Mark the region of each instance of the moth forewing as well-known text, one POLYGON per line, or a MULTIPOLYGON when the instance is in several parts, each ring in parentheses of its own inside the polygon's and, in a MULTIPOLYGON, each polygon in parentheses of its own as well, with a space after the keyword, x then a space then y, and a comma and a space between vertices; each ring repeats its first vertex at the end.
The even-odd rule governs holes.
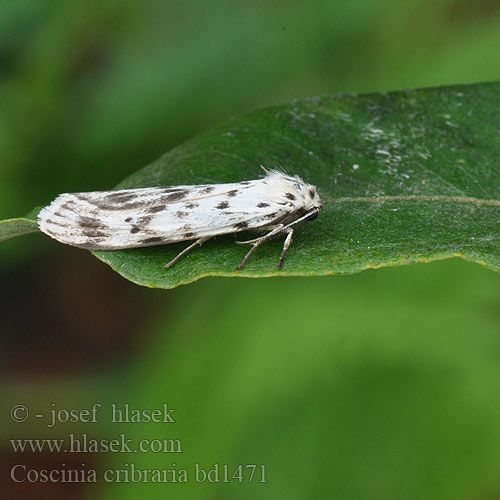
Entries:
POLYGON ((268 231, 265 235, 245 243, 253 245, 238 268, 243 267, 250 256, 262 243, 282 232, 287 234, 279 268, 293 237, 294 226, 320 211, 321 203, 314 186, 309 185, 296 176, 291 177, 277 171, 269 171, 263 179, 225 184, 201 185, 190 185, 61 194, 39 213, 39 228, 45 233, 63 243, 87 249, 114 250, 159 245, 183 241, 196 240, 164 267, 170 267, 183 255, 196 246, 215 236, 251 230, 268 231))

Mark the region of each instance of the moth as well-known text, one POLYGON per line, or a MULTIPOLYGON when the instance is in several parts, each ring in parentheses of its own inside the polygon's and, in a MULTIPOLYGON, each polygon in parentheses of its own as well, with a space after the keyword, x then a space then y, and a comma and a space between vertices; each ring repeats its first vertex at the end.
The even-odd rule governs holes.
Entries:
POLYGON ((38 224, 41 231, 60 242, 85 249, 114 250, 166 244, 194 240, 164 267, 169 268, 188 252, 215 236, 253 230, 266 233, 258 237, 237 243, 252 246, 236 269, 242 269, 256 249, 265 242, 279 235, 286 235, 278 265, 281 269, 296 228, 317 217, 322 207, 320 199, 315 186, 306 183, 299 176, 290 176, 276 170, 266 171, 265 178, 234 183, 172 186, 60 194, 51 204, 41 210, 38 217, 38 224))

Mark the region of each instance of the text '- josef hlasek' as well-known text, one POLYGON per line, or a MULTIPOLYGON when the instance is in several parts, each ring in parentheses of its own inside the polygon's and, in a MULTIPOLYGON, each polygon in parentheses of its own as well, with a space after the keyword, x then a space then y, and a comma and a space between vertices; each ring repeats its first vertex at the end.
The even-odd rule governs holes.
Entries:
POLYGON ((167 403, 162 404, 159 408, 137 408, 133 407, 128 403, 121 404, 117 403, 112 403, 106 407, 100 403, 95 403, 89 408, 60 408, 53 402, 46 413, 37 412, 32 415, 29 409, 24 405, 20 404, 14 405, 11 409, 11 419, 15 422, 25 422, 31 417, 35 419, 47 420, 47 427, 52 428, 58 424, 71 423, 95 423, 99 422, 122 423, 175 423, 174 409, 168 407, 167 403))

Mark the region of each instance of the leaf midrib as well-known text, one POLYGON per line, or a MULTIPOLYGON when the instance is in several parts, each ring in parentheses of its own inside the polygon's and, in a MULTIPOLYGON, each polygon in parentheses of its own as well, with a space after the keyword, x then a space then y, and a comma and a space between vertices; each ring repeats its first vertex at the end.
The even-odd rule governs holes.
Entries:
POLYGON ((470 204, 480 206, 491 206, 500 207, 500 200, 491 199, 491 200, 469 197, 448 196, 438 195, 395 195, 393 196, 363 197, 353 197, 329 198, 321 200, 326 204, 347 203, 351 202, 352 203, 382 203, 396 201, 416 201, 437 202, 470 204))

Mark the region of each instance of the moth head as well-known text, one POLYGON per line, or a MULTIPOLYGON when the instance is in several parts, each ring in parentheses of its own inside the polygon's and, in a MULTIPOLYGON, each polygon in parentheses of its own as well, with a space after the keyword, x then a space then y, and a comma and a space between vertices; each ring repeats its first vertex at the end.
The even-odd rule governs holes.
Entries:
POLYGON ((323 207, 315 186, 307 183, 298 176, 289 176, 281 172, 275 170, 269 172, 268 176, 273 177, 277 183, 276 187, 281 196, 284 201, 297 208, 297 210, 308 212, 314 210, 316 214, 323 207))
POLYGON ((308 211, 314 209, 321 209, 322 205, 318 194, 315 186, 307 183, 297 176, 289 179, 293 187, 293 193, 296 199, 300 201, 304 209, 308 211))
MULTIPOLYGON (((317 209, 317 212, 315 212, 314 218, 316 218, 319 211, 322 207, 322 203, 318 194, 315 186, 309 184, 305 184, 305 188, 307 193, 306 198, 306 204, 309 209, 317 209)), ((313 220, 312 218, 307 220, 313 220)))

